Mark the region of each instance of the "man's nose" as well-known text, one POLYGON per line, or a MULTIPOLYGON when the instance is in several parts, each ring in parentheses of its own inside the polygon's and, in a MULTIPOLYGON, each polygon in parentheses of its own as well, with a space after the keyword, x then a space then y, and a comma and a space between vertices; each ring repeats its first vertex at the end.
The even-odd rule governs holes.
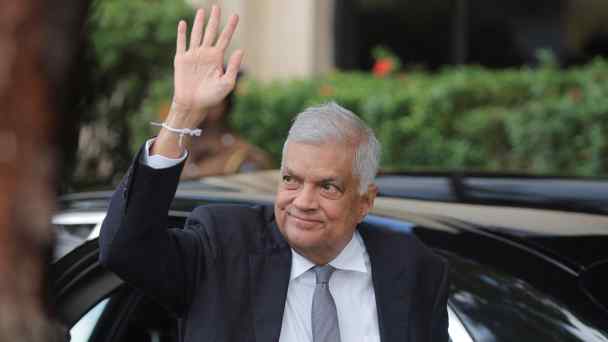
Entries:
POLYGON ((301 210, 313 210, 318 208, 318 203, 315 190, 313 186, 309 185, 304 185, 298 193, 292 202, 294 206, 301 210))

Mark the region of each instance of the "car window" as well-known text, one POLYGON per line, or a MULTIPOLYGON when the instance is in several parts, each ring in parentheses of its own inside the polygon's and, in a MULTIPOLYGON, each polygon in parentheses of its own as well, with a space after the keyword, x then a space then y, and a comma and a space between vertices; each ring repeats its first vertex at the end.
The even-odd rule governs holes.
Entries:
POLYGON ((469 333, 464 326, 462 322, 452 308, 448 306, 448 316, 449 322, 448 329, 449 337, 451 342, 473 342, 471 335, 469 333))
POLYGON ((90 337, 100 318, 110 298, 106 298, 100 302, 96 305, 83 316, 75 325, 71 327, 70 332, 70 341, 79 342, 89 341, 90 337))
POLYGON ((547 341, 608 342, 608 336, 554 298, 536 289, 526 282, 470 260, 450 256, 451 273, 450 305, 475 341, 547 341))
POLYGON ((70 329, 70 341, 77 342, 96 342, 101 341, 126 342, 131 341, 154 342, 168 342, 177 340, 177 321, 164 309, 128 286, 124 285, 119 289, 103 299, 85 313, 70 329))

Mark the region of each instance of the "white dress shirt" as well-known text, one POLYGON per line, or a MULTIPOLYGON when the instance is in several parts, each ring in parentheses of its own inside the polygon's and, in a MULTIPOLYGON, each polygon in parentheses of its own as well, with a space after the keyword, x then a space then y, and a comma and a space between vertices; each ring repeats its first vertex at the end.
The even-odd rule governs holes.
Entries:
MULTIPOLYGON (((341 342, 350 342, 363 341, 376 342, 380 341, 375 296, 371 275, 371 265, 362 238, 356 231, 352 239, 336 258, 328 263, 336 269, 329 280, 329 288, 336 304, 341 342)), ((312 342, 311 316, 312 302, 316 281, 314 272, 310 269, 315 265, 292 249, 292 259, 291 272, 283 318, 280 338, 279 342, 312 342)))
MULTIPOLYGON (((336 269, 329 280, 329 288, 336 304, 341 342, 380 342, 375 295, 371 275, 371 264, 362 239, 359 233, 355 232, 351 240, 335 259, 328 263, 336 269)), ((312 302, 316 282, 314 272, 310 269, 316 265, 292 249, 292 258, 291 271, 283 317, 280 338, 279 342, 312 342, 311 316, 312 302)), ((146 148, 141 158, 141 162, 155 169, 167 168, 173 166, 186 159, 187 153, 178 159, 167 158, 159 155, 149 156, 149 149, 153 139, 146 141, 146 148)))

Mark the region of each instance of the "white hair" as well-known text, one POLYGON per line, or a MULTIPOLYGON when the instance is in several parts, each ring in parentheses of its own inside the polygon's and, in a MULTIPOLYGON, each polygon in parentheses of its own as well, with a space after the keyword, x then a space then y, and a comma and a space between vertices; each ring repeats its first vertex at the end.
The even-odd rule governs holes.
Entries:
MULTIPOLYGON (((283 146, 282 158, 284 159, 288 142, 294 142, 307 143, 316 145, 328 142, 335 142, 356 147, 353 165, 353 174, 359 178, 359 193, 363 194, 373 182, 377 172, 380 158, 380 144, 371 128, 366 125, 360 118, 350 111, 333 102, 322 105, 310 107, 297 115, 289 131, 288 136, 283 146)), ((283 169, 283 160, 280 167, 283 169)))

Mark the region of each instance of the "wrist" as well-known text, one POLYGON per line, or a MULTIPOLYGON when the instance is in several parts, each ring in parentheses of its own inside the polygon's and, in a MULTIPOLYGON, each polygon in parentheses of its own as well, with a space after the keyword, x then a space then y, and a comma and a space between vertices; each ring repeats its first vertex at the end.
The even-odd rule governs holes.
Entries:
POLYGON ((178 128, 186 128, 193 129, 198 127, 205 117, 205 110, 201 108, 197 108, 193 106, 184 104, 179 102, 174 99, 172 102, 167 118, 165 120, 166 123, 173 127, 178 128))
POLYGON ((179 158, 184 154, 188 147, 190 142, 190 136, 184 136, 180 139, 179 135, 162 128, 157 136, 150 149, 150 155, 160 155, 165 157, 174 159, 179 158))

